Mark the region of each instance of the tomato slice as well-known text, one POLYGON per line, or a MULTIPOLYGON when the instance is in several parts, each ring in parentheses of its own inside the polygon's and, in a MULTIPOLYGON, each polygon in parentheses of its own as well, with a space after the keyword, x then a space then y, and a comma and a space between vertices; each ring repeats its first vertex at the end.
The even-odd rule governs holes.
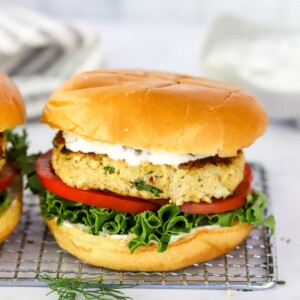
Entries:
POLYGON ((113 193, 95 190, 83 190, 71 187, 65 184, 58 176, 54 174, 51 163, 52 150, 38 157, 35 163, 35 170, 42 185, 51 192, 65 199, 90 205, 120 211, 137 214, 148 210, 151 211, 157 211, 161 205, 137 198, 118 195, 113 193))
POLYGON ((202 202, 198 203, 192 202, 188 202, 180 206, 180 210, 183 212, 195 214, 206 214, 219 213, 229 211, 237 208, 245 204, 247 195, 251 192, 251 182, 253 178, 252 173, 250 166, 247 163, 245 166, 244 177, 243 181, 239 185, 234 192, 232 196, 224 199, 215 199, 210 203, 202 202))
POLYGON ((7 161, 0 171, 0 191, 4 190, 7 187, 14 181, 19 174, 20 172, 18 168, 13 164, 12 163, 7 161))

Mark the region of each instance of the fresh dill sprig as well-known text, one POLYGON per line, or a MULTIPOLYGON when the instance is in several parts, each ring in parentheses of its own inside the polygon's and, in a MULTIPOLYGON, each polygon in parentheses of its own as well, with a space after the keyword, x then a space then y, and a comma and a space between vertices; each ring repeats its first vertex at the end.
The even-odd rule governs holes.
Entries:
POLYGON ((106 300, 110 299, 121 300, 127 300, 132 299, 118 289, 125 288, 129 288, 134 286, 130 286, 118 284, 109 284, 103 283, 102 277, 86 278, 82 279, 77 277, 73 278, 66 277, 64 273, 59 278, 52 277, 47 274, 39 276, 45 280, 47 285, 51 290, 47 295, 54 293, 58 293, 58 300, 76 300, 80 294, 84 299, 89 300, 106 300))

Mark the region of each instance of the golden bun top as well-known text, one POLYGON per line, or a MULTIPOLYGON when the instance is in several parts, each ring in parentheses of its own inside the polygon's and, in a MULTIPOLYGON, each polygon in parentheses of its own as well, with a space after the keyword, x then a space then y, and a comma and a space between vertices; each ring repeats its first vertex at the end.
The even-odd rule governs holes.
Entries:
POLYGON ((73 76, 51 95, 44 109, 42 121, 55 128, 76 134, 84 138, 111 144, 117 144, 155 151, 162 151, 180 153, 189 153, 210 156, 218 155, 222 157, 235 156, 238 150, 248 146, 253 143, 255 139, 263 134, 267 126, 268 121, 265 111, 251 94, 232 85, 217 81, 196 77, 170 73, 138 70, 103 70, 83 73, 73 76))
POLYGON ((11 79, 6 75, 0 72, 0 132, 4 132, 3 131, 25 123, 25 106, 21 95, 18 89, 11 79))

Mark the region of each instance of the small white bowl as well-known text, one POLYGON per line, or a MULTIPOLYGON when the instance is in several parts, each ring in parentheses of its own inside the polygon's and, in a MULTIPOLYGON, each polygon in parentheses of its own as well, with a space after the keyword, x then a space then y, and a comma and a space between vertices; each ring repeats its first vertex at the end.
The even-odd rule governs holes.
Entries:
POLYGON ((204 76, 229 82, 234 83, 248 90, 257 97, 264 106, 271 118, 279 120, 294 120, 300 124, 300 29, 287 29, 265 27, 244 20, 234 16, 223 15, 216 19, 210 26, 202 49, 200 58, 201 70, 204 76))

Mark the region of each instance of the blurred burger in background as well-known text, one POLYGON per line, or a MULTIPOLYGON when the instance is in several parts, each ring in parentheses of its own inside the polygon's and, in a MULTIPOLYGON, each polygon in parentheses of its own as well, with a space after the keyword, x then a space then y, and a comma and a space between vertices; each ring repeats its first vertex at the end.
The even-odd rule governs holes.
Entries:
POLYGON ((4 74, 0 72, 0 243, 2 243, 10 234, 18 224, 22 211, 22 191, 23 187, 19 169, 16 164, 16 160, 19 155, 23 154, 24 147, 20 149, 17 136, 12 134, 10 130, 16 126, 25 123, 25 109, 22 97, 14 83, 4 74))
POLYGON ((242 149, 252 144, 266 129, 267 117, 261 105, 248 93, 232 85, 207 79, 169 73, 137 70, 108 70, 83 73, 72 77, 50 97, 44 109, 42 120, 58 131, 53 141, 53 149, 39 157, 35 164, 36 173, 45 190, 40 191, 42 214, 60 246, 75 256, 93 265, 121 270, 158 271, 174 270, 211 259, 230 251, 246 238, 254 225, 265 225, 274 230, 274 217, 263 218, 267 200, 262 193, 251 189, 252 174, 250 166, 246 163, 242 149))

